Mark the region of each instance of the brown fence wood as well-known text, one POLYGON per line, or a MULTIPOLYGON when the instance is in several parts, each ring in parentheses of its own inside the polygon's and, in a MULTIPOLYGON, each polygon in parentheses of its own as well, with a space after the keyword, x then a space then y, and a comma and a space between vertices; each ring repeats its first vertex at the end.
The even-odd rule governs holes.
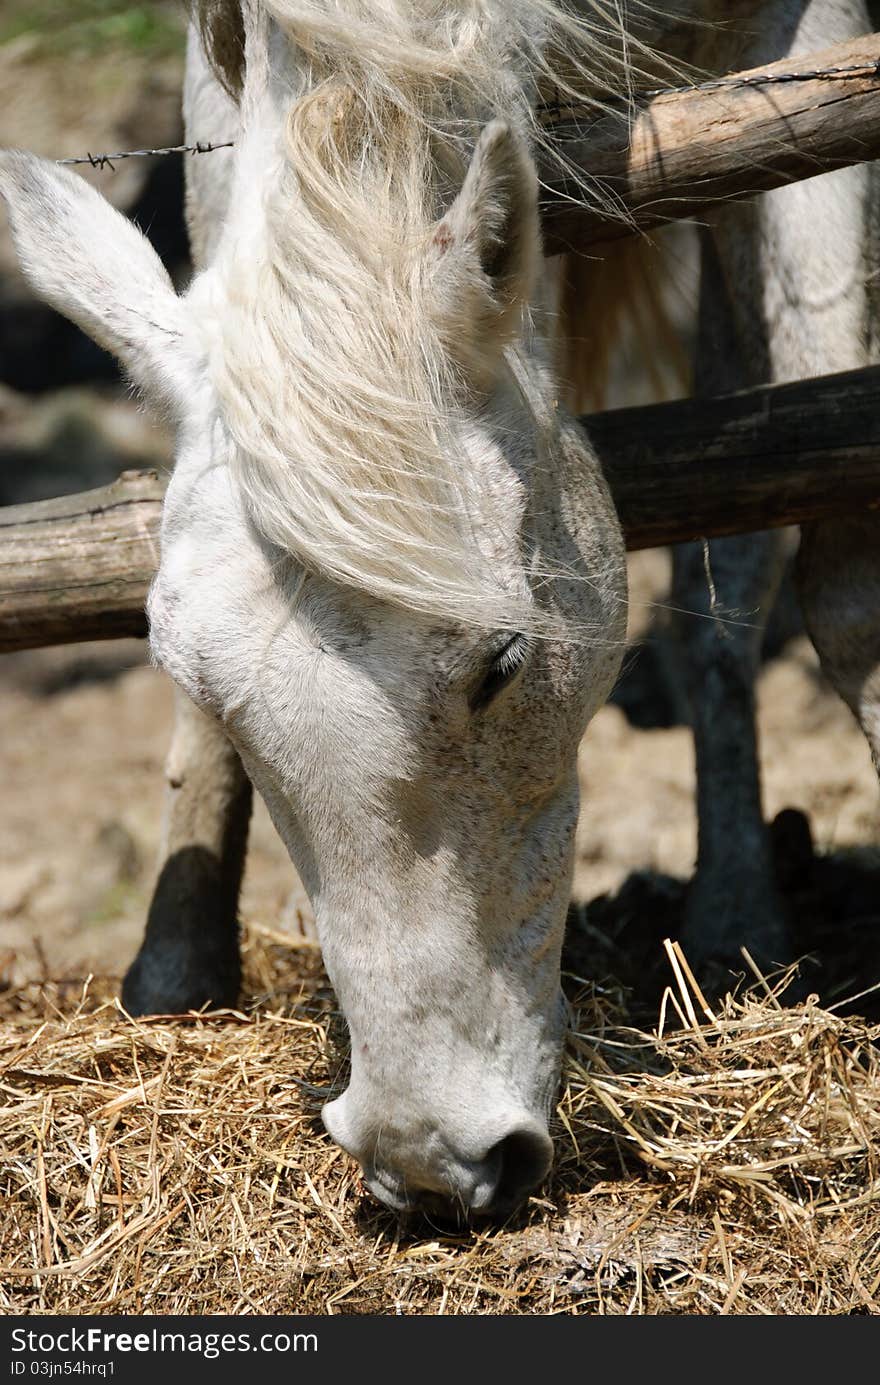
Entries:
MULTIPOLYGON (((880 371, 879 367, 794 384, 764 388, 718 399, 686 401, 596 415, 583 420, 613 491, 630 549, 781 526, 880 507, 880 371)), ((127 472, 108 488, 0 510, 0 651, 145 633, 144 601, 158 558, 158 533, 164 484, 154 472, 127 472)))
POLYGON ((640 230, 700 214, 723 202, 752 195, 840 167, 880 158, 880 34, 874 33, 811 55, 783 61, 725 79, 725 85, 657 96, 637 104, 632 112, 585 113, 578 119, 560 114, 549 117, 558 147, 570 165, 586 175, 597 192, 595 205, 585 207, 571 200, 577 180, 565 177, 552 159, 542 171, 546 189, 542 208, 547 252, 578 250, 640 230), (853 73, 755 85, 756 76, 777 77, 840 67, 857 68, 853 73), (608 206, 620 208, 619 215, 609 217, 608 206))
POLYGON ((706 537, 720 537, 880 508, 880 366, 817 379, 752 390, 721 398, 692 400, 598 414, 583 420, 608 479, 631 550, 706 537))
POLYGON ((91 640, 146 635, 144 605, 148 586, 158 563, 158 533, 164 485, 155 471, 125 472, 116 482, 100 489, 40 502, 0 508, 0 651, 91 640))

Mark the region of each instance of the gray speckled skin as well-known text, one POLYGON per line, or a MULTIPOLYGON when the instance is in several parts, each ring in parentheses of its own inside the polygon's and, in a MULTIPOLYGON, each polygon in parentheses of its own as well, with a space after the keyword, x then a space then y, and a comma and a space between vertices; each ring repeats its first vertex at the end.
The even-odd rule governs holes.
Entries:
POLYGON ((880 521, 875 513, 804 528, 797 566, 797 577, 808 629, 819 654, 824 672, 853 712, 867 738, 875 766, 880 774, 880 559, 880 521))
POLYGON ((488 665, 485 635, 439 628, 316 577, 307 578, 252 531, 223 466, 204 467, 201 450, 181 454, 166 500, 160 572, 149 601, 155 655, 201 708, 223 725, 265 801, 313 902, 325 961, 351 1032, 352 1068, 348 1089, 324 1111, 330 1134, 362 1163, 370 1189, 391 1207, 405 1207, 427 1191, 477 1211, 520 1196, 542 1177, 550 1157, 546 1123, 558 1073, 562 1015, 559 966, 578 806, 576 755, 583 729, 614 683, 622 656, 626 604, 622 536, 598 468, 575 425, 559 415, 559 431, 535 451, 534 425, 513 391, 503 388, 482 414, 476 464, 490 469, 498 481, 499 532, 526 533, 536 556, 562 564, 573 577, 556 579, 550 596, 560 637, 535 642, 519 675, 484 709, 471 707, 488 665))

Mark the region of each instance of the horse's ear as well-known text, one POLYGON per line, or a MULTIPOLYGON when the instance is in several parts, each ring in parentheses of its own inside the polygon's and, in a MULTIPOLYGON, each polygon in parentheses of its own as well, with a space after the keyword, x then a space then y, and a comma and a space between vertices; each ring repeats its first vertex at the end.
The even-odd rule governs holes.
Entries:
POLYGON ((165 269, 146 237, 83 179, 50 162, 24 152, 0 152, 0 194, 6 200, 14 242, 26 277, 38 296, 79 325, 93 339, 116 355, 136 384, 166 403, 175 403, 183 389, 188 357, 184 347, 184 311, 165 269))
POLYGON ((541 243, 538 212, 538 181, 534 162, 524 142, 505 121, 498 119, 485 126, 479 137, 461 190, 446 216, 435 229, 433 240, 440 262, 437 267, 441 280, 445 271, 453 301, 444 305, 447 312, 451 306, 460 322, 449 325, 453 336, 463 329, 479 339, 473 344, 483 350, 494 343, 500 350, 520 328, 522 310, 532 298, 541 254, 541 243))

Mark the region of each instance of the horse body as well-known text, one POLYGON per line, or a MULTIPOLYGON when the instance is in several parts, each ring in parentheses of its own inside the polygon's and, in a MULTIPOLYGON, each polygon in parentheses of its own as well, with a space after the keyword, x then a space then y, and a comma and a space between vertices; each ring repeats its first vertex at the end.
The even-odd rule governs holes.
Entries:
MULTIPOLYGON (((178 461, 164 510, 161 568, 150 597, 152 649, 185 695, 171 759, 167 861, 142 950, 126 981, 125 1002, 139 1011, 234 999, 238 967, 234 915, 250 799, 246 773, 261 793, 313 900, 324 956, 352 1034, 351 1084, 324 1112, 330 1133, 360 1161, 375 1195, 397 1209, 433 1197, 479 1212, 518 1200, 543 1177, 551 1157, 546 1123, 557 1076, 563 1016, 558 968, 577 809, 576 748, 589 718, 609 693, 621 661, 626 601, 622 537, 595 459, 556 398, 538 270, 539 236, 529 114, 572 32, 546 1, 457 7, 354 0, 347 16, 319 0, 244 4, 245 61, 240 95, 224 93, 197 38, 191 39, 185 100, 191 137, 236 138, 236 150, 193 166, 188 203, 198 278, 178 301, 144 242, 74 179, 38 161, 10 155, 0 172, 21 254, 37 289, 115 350, 146 389, 161 393, 179 421, 178 461), (444 37, 460 68, 438 85, 444 37)), ((833 368, 854 342, 865 289, 855 225, 866 194, 858 175, 835 175, 846 194, 831 235, 850 255, 830 280, 786 208, 811 194, 789 189, 715 257, 721 283, 745 243, 758 257, 743 274, 747 344, 751 309, 764 327, 766 377, 833 368), (822 343, 804 358, 804 324, 821 324, 822 343)), ((819 35, 829 42, 866 18, 856 0, 724 5, 727 27, 695 24, 721 14, 714 0, 687 0, 621 35, 612 25, 593 34, 602 65, 628 75, 628 39, 727 71, 747 52, 760 62, 819 35)), ((729 305, 705 273, 705 357, 724 376, 729 305)), ((724 644, 717 706, 743 688, 747 720, 753 649, 724 644)), ((730 563, 729 603, 774 564, 762 542, 752 564, 730 563)), ((733 771, 737 794, 761 832, 754 764, 733 771)), ((729 859, 707 865, 716 890, 729 859)), ((703 728, 709 764, 719 737, 703 728)), ((697 647, 692 665, 718 667, 697 647)), ((758 865, 749 899, 769 874, 758 865)), ((239 19, 233 0, 216 14, 239 19)))

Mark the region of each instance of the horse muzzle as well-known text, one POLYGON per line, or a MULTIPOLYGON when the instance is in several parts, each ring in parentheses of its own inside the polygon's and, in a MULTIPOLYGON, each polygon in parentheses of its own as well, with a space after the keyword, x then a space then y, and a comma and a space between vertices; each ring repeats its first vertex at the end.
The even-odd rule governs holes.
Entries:
POLYGON ((506 1214, 515 1209, 543 1182, 552 1164, 553 1148, 545 1123, 524 1111, 509 1113, 503 1121, 494 1118, 482 1141, 478 1141, 471 1121, 465 1121, 471 1153, 461 1141, 462 1132, 419 1126, 417 1137, 386 1124, 378 1127, 370 1120, 370 1130, 360 1133, 346 1094, 323 1109, 325 1127, 336 1142, 361 1163, 367 1188, 383 1205, 397 1212, 421 1211, 458 1220, 506 1214))

